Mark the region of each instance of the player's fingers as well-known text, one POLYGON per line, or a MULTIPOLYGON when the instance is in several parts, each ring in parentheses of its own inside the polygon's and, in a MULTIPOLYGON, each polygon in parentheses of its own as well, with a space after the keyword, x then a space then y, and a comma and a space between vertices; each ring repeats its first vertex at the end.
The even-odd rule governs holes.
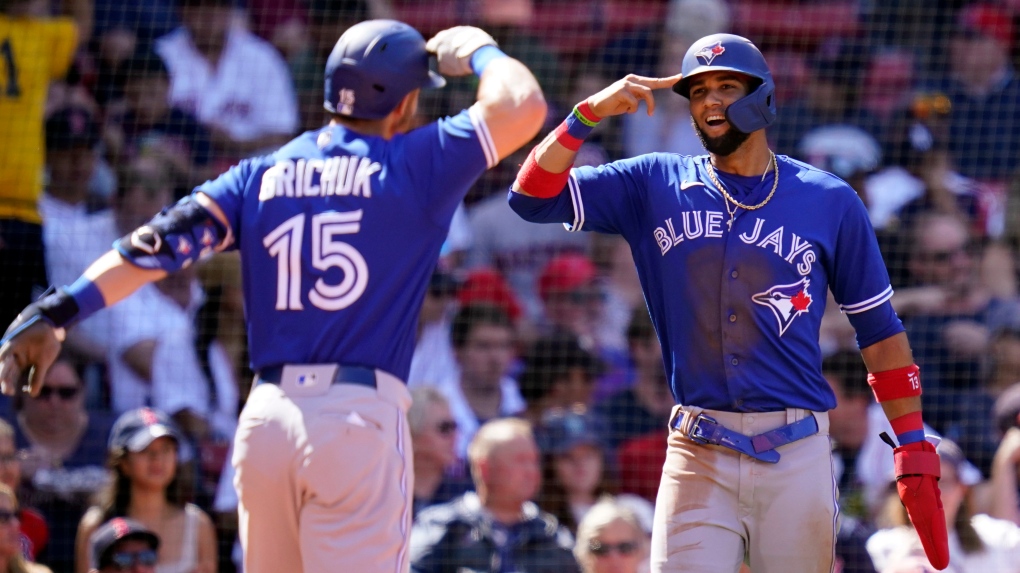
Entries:
POLYGON ((45 348, 41 349, 40 354, 37 358, 34 365, 29 369, 28 385, 22 389, 30 395, 34 397, 38 395, 49 370, 59 353, 60 348, 59 344, 46 344, 45 348))
POLYGON ((633 82, 644 86, 653 90, 666 88, 670 88, 678 82, 682 78, 682 74, 675 74, 677 75, 660 78, 656 78, 633 75, 627 77, 633 82))
POLYGON ((618 94, 620 107, 627 113, 633 113, 637 111, 639 103, 639 99, 634 94, 629 91, 623 91, 618 94))
POLYGON ((5 395, 12 396, 15 392, 17 383, 20 376, 20 369, 17 365, 13 353, 9 352, 9 345, 5 345, 0 351, 0 392, 5 395))
POLYGON ((651 89, 645 86, 638 84, 632 84, 630 87, 630 91, 637 99, 645 101, 647 108, 647 112, 650 117, 653 113, 655 108, 655 100, 651 89))

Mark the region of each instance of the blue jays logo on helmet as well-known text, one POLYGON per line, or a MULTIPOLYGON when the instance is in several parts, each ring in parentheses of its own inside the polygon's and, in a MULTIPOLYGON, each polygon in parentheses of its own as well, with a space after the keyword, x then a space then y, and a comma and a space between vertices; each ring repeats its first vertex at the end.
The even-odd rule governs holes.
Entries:
POLYGON ((776 285, 763 292, 753 295, 752 300, 756 303, 768 307, 772 311, 778 322, 780 336, 782 336, 797 316, 808 311, 813 299, 808 292, 809 280, 805 278, 796 283, 785 285, 776 285))
POLYGON ((711 65, 714 59, 726 51, 725 47, 723 47, 721 42, 717 42, 714 46, 707 46, 703 48, 695 54, 695 57, 704 59, 706 65, 711 65))

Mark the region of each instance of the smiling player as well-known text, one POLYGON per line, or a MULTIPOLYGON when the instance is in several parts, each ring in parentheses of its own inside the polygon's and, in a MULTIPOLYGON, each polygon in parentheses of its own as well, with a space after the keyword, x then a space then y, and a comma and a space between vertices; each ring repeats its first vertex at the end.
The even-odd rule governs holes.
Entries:
POLYGON ((901 445, 894 450, 900 493, 932 564, 943 569, 948 563, 946 530, 937 484, 938 456, 923 435, 920 410, 920 383, 903 328, 889 302, 893 292, 864 206, 847 183, 830 174, 769 151, 764 129, 775 120, 774 84, 766 61, 750 40, 721 33, 695 41, 683 59, 681 76, 654 79, 630 75, 580 103, 562 124, 534 149, 520 171, 509 198, 512 208, 528 221, 565 224, 568 229, 620 234, 629 242, 660 343, 675 400, 666 462, 657 500, 652 545, 653 571, 736 571, 746 559, 754 571, 824 572, 832 569, 838 506, 831 466, 827 411, 835 406, 835 398, 820 369, 819 328, 829 288, 855 327, 874 393, 885 409, 901 445), (642 100, 653 114, 653 90, 667 87, 689 99, 692 122, 709 154, 695 157, 655 153, 600 166, 570 169, 581 143, 602 118, 637 111, 642 100))

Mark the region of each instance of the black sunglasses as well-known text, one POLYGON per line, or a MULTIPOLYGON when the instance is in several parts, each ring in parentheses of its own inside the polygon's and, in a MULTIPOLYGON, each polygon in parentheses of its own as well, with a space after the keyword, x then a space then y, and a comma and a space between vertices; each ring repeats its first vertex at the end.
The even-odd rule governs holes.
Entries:
POLYGON ((136 565, 149 566, 154 566, 157 561, 157 555, 155 551, 151 550, 144 550, 135 552, 117 552, 112 555, 110 561, 119 570, 127 570, 136 565))
POLYGON ((606 544, 596 540, 589 541, 589 552, 594 555, 600 557, 608 555, 615 551, 624 556, 630 555, 637 551, 638 546, 636 542, 623 542, 616 544, 606 544))
POLYGON ((5 524, 9 523, 18 516, 18 511, 0 510, 0 523, 5 524))
POLYGON ((43 386, 37 396, 38 399, 45 400, 49 399, 54 393, 63 400, 72 400, 78 393, 80 388, 72 387, 62 387, 56 388, 47 386, 43 386))
POLYGON ((452 434, 457 431, 458 425, 456 421, 450 420, 446 420, 439 423, 436 428, 438 432, 442 435, 447 436, 452 434))

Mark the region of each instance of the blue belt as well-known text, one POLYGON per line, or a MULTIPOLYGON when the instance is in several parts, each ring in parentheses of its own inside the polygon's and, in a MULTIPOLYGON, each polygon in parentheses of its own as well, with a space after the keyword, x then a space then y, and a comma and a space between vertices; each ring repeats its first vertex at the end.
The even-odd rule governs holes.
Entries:
MULTIPOLYGON (((331 384, 353 384, 365 386, 373 388, 377 387, 375 370, 370 368, 355 366, 338 366, 331 384)), ((275 366, 265 368, 259 371, 257 376, 260 382, 275 384, 279 384, 282 376, 283 366, 275 366)))
MULTIPOLYGON (((747 436, 722 426, 714 419, 702 413, 695 418, 687 437, 696 443, 716 445, 728 448, 764 462, 777 463, 781 457, 776 448, 813 435, 818 432, 817 420, 811 415, 790 424, 753 436, 747 436)), ((673 429, 678 429, 685 416, 677 416, 673 424, 673 429)))

